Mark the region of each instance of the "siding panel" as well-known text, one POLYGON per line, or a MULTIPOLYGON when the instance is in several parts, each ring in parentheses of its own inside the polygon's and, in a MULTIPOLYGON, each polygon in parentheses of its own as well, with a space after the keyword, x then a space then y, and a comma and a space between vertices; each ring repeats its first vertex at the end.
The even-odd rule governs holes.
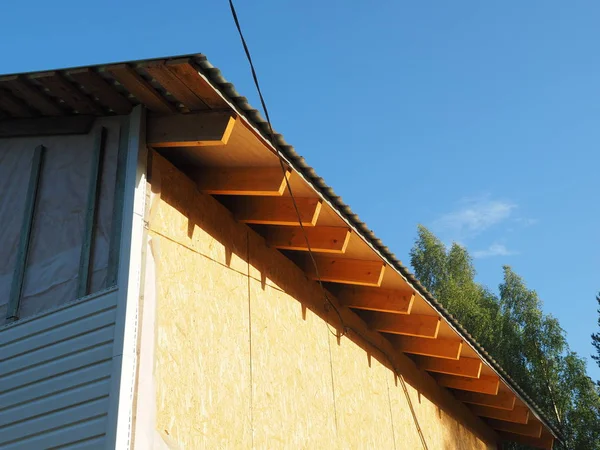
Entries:
POLYGON ((111 290, 64 306, 25 321, 0 328, 0 450, 34 449, 83 449, 100 448, 104 446, 109 401, 110 377, 113 366, 112 358, 116 313, 117 290, 111 290))

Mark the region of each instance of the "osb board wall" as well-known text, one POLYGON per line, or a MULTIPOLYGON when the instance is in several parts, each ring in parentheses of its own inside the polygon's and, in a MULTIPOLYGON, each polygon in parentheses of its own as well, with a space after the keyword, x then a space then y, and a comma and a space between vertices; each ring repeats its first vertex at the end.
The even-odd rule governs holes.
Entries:
MULTIPOLYGON (((234 221, 229 212, 212 197, 199 193, 192 182, 159 155, 153 153, 150 179, 153 198, 149 222, 149 231, 156 268, 156 324, 154 376, 156 395, 156 430, 181 449, 224 448, 254 448, 421 449, 421 443, 400 382, 376 350, 346 337, 338 338, 324 319, 336 320, 334 313, 325 311, 322 293, 316 284, 307 280, 302 271, 280 253, 266 246, 263 239, 247 227, 234 221)), ((429 449, 495 449, 495 434, 446 392, 437 387, 429 376, 418 371, 409 359, 400 355, 411 399, 429 449)))

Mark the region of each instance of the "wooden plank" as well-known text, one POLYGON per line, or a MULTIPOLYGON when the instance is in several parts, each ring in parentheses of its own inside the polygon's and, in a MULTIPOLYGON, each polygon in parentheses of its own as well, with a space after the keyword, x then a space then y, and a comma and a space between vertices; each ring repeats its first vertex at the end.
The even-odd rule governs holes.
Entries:
POLYGON ((457 391, 459 390, 453 392, 455 397, 462 402, 476 405, 480 405, 510 411, 515 407, 516 397, 515 395, 509 392, 501 391, 496 395, 488 395, 465 391, 457 391))
MULTIPOLYGON (((275 225, 294 226, 299 225, 299 219, 291 197, 237 197, 231 204, 236 219, 242 223, 275 225)), ((311 198, 295 198, 300 218, 303 226, 314 226, 318 218, 322 204, 322 200, 311 198)))
POLYGON ((32 75, 30 77, 41 83, 52 95, 64 101, 69 106, 81 114, 89 114, 100 115, 104 114, 103 109, 96 103, 79 90, 58 72, 53 71, 51 72, 45 72, 32 75))
POLYGON ((127 64, 119 64, 106 67, 106 69, 109 73, 145 106, 152 111, 164 113, 173 113, 177 112, 177 108, 169 102, 144 79, 131 67, 127 64))
POLYGON ((121 238, 124 209, 125 179, 125 169, 127 161, 129 120, 128 118, 121 125, 119 133, 119 143, 117 157, 117 164, 115 188, 113 200, 113 208, 107 270, 106 283, 106 287, 116 286, 118 281, 119 261, 119 255, 121 244, 121 238))
POLYGON ((25 77, 21 75, 17 75, 15 76, 10 76, 0 77, 0 86, 10 90, 14 95, 22 100, 29 105, 37 110, 44 115, 55 116, 59 116, 64 114, 64 112, 60 106, 56 104, 53 100, 35 86, 27 81, 25 77))
POLYGON ((29 107, 23 101, 16 97, 10 92, 8 90, 0 89, 0 107, 3 111, 7 112, 13 117, 34 117, 35 115, 29 107))
POLYGON ((385 264, 381 261, 367 261, 315 255, 314 257, 318 270, 318 275, 311 260, 307 259, 305 263, 305 271, 310 279, 337 283, 368 286, 380 286, 382 281, 385 268, 385 264))
POLYGON ((547 450, 553 450, 554 438, 550 433, 543 429, 541 437, 537 438, 502 431, 498 433, 502 441, 514 442, 522 444, 536 448, 547 450))
POLYGON ((491 419, 487 419, 487 423, 496 430, 508 432, 519 435, 527 436, 535 438, 540 438, 542 434, 542 426, 541 422, 536 421, 532 420, 525 424, 521 424, 509 422, 501 420, 491 419))
POLYGON ((201 100, 179 77, 162 62, 153 61, 142 64, 141 67, 151 76, 162 85, 162 87, 186 107, 192 111, 209 109, 208 105, 201 100))
POLYGON ((226 145, 237 121, 234 115, 229 112, 201 112, 201 113, 155 117, 148 117, 147 145, 155 148, 170 147, 194 147, 226 145))
POLYGON ((437 381, 440 386, 456 389, 493 395, 497 395, 500 383, 498 377, 496 376, 481 375, 479 379, 455 376, 451 375, 440 374, 435 376, 437 381))
POLYGON ((81 85, 104 106, 112 110, 118 114, 129 114, 134 106, 103 78, 90 68, 82 68, 68 71, 67 74, 74 80, 81 85))
POLYGON ((95 140, 94 149, 90 166, 90 173, 86 211, 83 234, 83 243, 81 249, 78 276, 77 298, 84 297, 88 293, 92 251, 94 239, 94 228, 96 224, 97 207, 96 207, 100 190, 101 177, 105 144, 106 140, 106 129, 102 126, 98 131, 95 140))
POLYGON ((478 416, 516 423, 524 424, 528 423, 530 411, 527 407, 517 405, 510 411, 487 406, 475 405, 470 405, 470 409, 478 416))
POLYGON ((35 150, 33 156, 28 187, 18 248, 8 304, 6 319, 10 322, 18 319, 18 313, 26 267, 31 234, 34 218, 39 188, 39 184, 45 152, 45 147, 40 145, 35 150))
POLYGON ((266 231, 266 241, 269 246, 280 249, 302 251, 309 251, 306 241, 308 239, 311 251, 325 253, 344 253, 348 244, 351 233, 351 229, 344 227, 315 227, 302 229, 301 227, 269 227, 266 231))
POLYGON ((356 309, 367 310, 399 314, 410 314, 415 297, 413 292, 384 289, 379 288, 375 289, 356 287, 342 288, 337 294, 337 297, 348 307, 356 309))
POLYGON ((199 74, 198 70, 194 68, 189 58, 168 60, 166 64, 169 68, 187 87, 207 105, 211 108, 216 109, 229 107, 227 103, 207 80, 199 74))
POLYGON ((434 339, 436 338, 439 330, 441 320, 440 316, 412 315, 404 315, 375 312, 367 313, 366 320, 372 329, 381 332, 411 336, 434 339))
POLYGON ((81 116, 61 117, 45 117, 26 119, 9 119, 0 121, 0 138, 32 136, 69 135, 78 134, 88 134, 95 120, 95 116, 81 116))
POLYGON ((453 360, 427 357, 418 357, 417 364, 420 369, 430 372, 461 376, 471 378, 478 378, 480 377, 483 364, 479 358, 470 358, 462 357, 457 360, 453 360))
POLYGON ((404 336, 387 336, 390 341, 400 350, 405 353, 419 355, 455 360, 459 359, 463 344, 462 341, 457 341, 442 339, 432 339, 404 336))
POLYGON ((208 194, 217 195, 242 195, 265 196, 281 196, 286 186, 286 179, 290 179, 291 171, 287 170, 284 173, 280 167, 274 167, 270 168, 214 168, 202 169, 194 173, 197 184, 199 190, 208 194))

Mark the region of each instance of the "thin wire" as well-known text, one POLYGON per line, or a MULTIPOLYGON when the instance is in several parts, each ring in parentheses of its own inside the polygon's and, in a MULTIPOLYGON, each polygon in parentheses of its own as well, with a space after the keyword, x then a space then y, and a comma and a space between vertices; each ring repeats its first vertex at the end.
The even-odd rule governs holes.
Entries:
POLYGON ((328 306, 334 309, 338 317, 341 328, 340 332, 334 335, 340 337, 348 334, 352 332, 362 340, 380 351, 388 361, 396 375, 400 380, 413 420, 418 432, 423 448, 429 450, 417 418, 403 375, 397 370, 393 360, 386 352, 373 343, 362 333, 350 327, 346 326, 341 314, 334 302, 328 296, 321 279, 316 261, 301 219, 301 215, 294 196, 291 185, 286 174, 286 164, 279 148, 275 141, 274 133, 267 107, 261 90, 250 52, 245 40, 237 15, 233 2, 233 0, 228 0, 233 18, 248 60, 255 86, 257 90, 263 110, 265 114, 269 129, 271 145, 275 150, 279 160, 286 184, 287 189, 290 195, 298 220, 315 272, 316 277, 328 306))
POLYGON ((293 206, 297 216, 299 225, 307 247, 310 258, 315 270, 315 274, 328 307, 333 308, 337 315, 341 326, 339 333, 331 333, 338 337, 343 336, 347 332, 340 312, 336 305, 332 302, 327 293, 322 282, 317 264, 309 242, 308 237, 303 225, 300 212, 288 178, 286 175, 287 171, 284 160, 278 145, 276 144, 274 133, 269 114, 260 86, 249 49, 246 43, 232 0, 229 0, 230 9, 246 55, 249 63, 252 75, 269 128, 271 145, 276 151, 286 184, 287 189, 292 200, 293 206))

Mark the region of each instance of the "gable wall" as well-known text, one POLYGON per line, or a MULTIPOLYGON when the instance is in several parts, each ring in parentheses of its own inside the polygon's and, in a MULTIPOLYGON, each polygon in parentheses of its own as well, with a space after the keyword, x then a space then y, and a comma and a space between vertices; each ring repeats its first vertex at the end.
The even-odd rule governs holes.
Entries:
MULTIPOLYGON (((148 366, 140 366, 138 416, 136 440, 147 443, 148 435, 173 449, 226 448, 422 448, 401 384, 379 351, 355 336, 337 338, 324 319, 336 324, 335 312, 325 312, 322 292, 288 258, 266 246, 263 239, 246 226, 238 223, 214 198, 198 192, 192 182, 160 156, 152 154, 151 198, 141 359, 150 355, 148 366)), ((407 380, 408 391, 429 449, 496 449, 494 433, 403 355, 399 355, 400 369, 407 380)))

